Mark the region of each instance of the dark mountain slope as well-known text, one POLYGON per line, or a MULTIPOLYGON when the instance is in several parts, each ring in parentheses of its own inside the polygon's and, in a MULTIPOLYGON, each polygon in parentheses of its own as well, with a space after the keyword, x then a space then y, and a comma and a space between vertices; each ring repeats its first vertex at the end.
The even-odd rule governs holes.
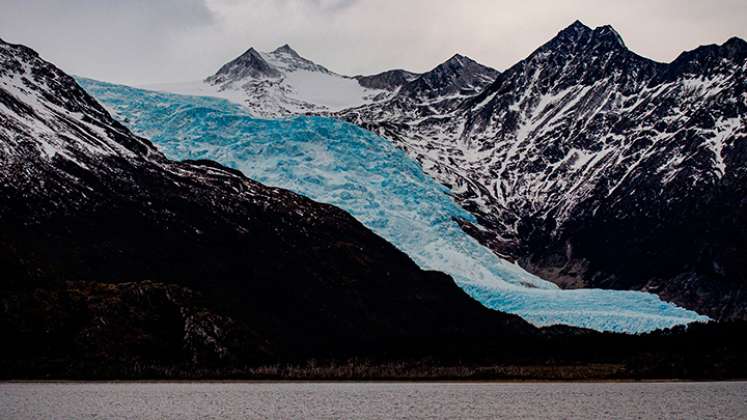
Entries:
POLYGON ((162 359, 173 363, 203 360, 245 364, 310 357, 402 353, 426 348, 427 343, 479 339, 532 334, 537 331, 520 319, 485 309, 466 295, 446 275, 421 271, 409 258, 342 211, 283 190, 263 186, 213 162, 173 162, 118 123, 71 78, 26 47, 0 42, 0 319, 6 339, 3 360, 13 365, 27 363, 120 360, 123 364, 162 359))

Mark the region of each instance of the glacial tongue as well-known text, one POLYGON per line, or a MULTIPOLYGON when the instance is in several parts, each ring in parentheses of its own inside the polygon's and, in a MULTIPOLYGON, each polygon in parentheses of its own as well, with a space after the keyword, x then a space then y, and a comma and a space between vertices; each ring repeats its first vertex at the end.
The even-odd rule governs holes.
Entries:
POLYGON ((256 120, 231 103, 215 99, 161 95, 150 92, 82 79, 85 88, 108 105, 138 133, 150 136, 169 157, 181 159, 215 159, 263 182, 291 189, 320 201, 340 206, 410 256, 424 269, 444 271, 452 275, 464 290, 488 307, 520 315, 538 325, 565 324, 609 331, 646 331, 706 319, 692 312, 670 305, 647 293, 599 290, 564 291, 500 258, 465 233, 456 220, 476 221, 472 216, 454 203, 443 187, 423 172, 419 166, 389 141, 347 123, 321 117, 299 117, 287 120, 256 120))

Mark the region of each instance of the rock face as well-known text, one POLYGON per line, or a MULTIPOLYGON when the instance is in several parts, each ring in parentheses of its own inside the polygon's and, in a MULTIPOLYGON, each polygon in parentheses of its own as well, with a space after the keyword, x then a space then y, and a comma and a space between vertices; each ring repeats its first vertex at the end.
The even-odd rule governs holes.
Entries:
POLYGON ((3 346, 3 363, 41 363, 41 354, 60 363, 83 354, 89 360, 106 360, 116 352, 106 337, 128 347, 129 362, 168 358, 173 345, 181 349, 175 361, 221 360, 242 363, 298 357, 376 354, 412 350, 408 347, 385 350, 401 340, 428 343, 479 337, 532 334, 534 329, 517 317, 488 310, 462 292, 446 274, 422 271, 405 255, 336 207, 320 204, 290 192, 262 185, 211 161, 169 161, 146 140, 133 135, 78 86, 73 79, 26 47, 0 42, 0 321, 10 344, 3 346), (55 340, 64 338, 64 345, 55 346, 55 340))
MULTIPOLYGON (((397 96, 389 100, 341 112, 339 116, 373 130, 395 142, 420 162, 427 172, 451 188, 460 203, 478 217, 483 229, 465 224, 465 228, 499 254, 518 260, 523 267, 564 287, 595 287, 652 291, 666 299, 718 319, 747 318, 747 193, 747 81, 747 43, 734 37, 722 45, 705 46, 683 54, 670 64, 655 63, 628 50, 617 32, 608 26, 591 29, 577 21, 522 61, 500 74, 492 85, 473 95, 432 108, 426 100, 405 100, 397 96)), ((428 97, 427 86, 418 95, 428 97)))
POLYGON ((419 74, 400 69, 393 70, 387 71, 375 75, 365 76, 360 75, 355 77, 361 86, 372 89, 379 89, 389 91, 393 91, 418 77, 419 74))
POLYGON ((495 80, 499 72, 489 67, 482 65, 467 57, 458 54, 403 86, 398 95, 404 97, 431 102, 440 102, 453 96, 467 96, 479 92, 495 80))
POLYGON ((282 75, 280 71, 268 63, 262 55, 252 47, 242 55, 221 67, 216 74, 206 79, 206 82, 213 84, 221 84, 234 82, 243 80, 247 78, 260 79, 279 79, 282 75))

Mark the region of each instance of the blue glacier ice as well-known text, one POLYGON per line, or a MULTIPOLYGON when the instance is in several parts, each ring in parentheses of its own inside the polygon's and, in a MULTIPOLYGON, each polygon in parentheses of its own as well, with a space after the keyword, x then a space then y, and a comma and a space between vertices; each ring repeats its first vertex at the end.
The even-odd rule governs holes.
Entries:
POLYGON ((642 332, 709 319, 693 312, 662 301, 655 295, 642 292, 593 289, 563 290, 498 257, 462 231, 455 219, 474 221, 473 216, 458 206, 448 194, 447 189, 425 174, 419 165, 385 139, 351 124, 324 117, 299 117, 277 120, 254 119, 239 106, 222 99, 184 96, 148 91, 79 78, 79 83, 136 133, 150 139, 169 157, 175 159, 211 159, 241 171, 252 178, 266 184, 285 188, 345 209, 367 226, 405 252, 424 269, 443 271, 451 275, 466 292, 488 307, 519 315, 537 325, 565 324, 605 331, 642 332))

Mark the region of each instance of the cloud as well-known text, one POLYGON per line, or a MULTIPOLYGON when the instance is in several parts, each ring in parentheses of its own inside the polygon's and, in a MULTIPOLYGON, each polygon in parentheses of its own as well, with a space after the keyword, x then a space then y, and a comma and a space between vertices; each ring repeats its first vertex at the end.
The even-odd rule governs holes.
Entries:
POLYGON ((735 35, 747 38, 747 0, 719 0, 717 4, 707 0, 562 0, 473 0, 465 1, 443 0, 59 0, 0 0, 0 38, 27 44, 68 71, 105 80, 135 84, 199 79, 213 72, 222 64, 252 46, 266 51, 288 42, 302 54, 336 71, 348 74, 371 73, 397 67, 424 72, 458 51, 502 70, 523 58, 574 20, 579 19, 591 26, 611 24, 621 33, 629 47, 640 54, 662 61, 669 61, 682 51, 709 43, 719 43, 735 35))
POLYGON ((214 16, 203 0, 0 0, 0 36, 9 41, 25 44, 37 50, 46 58, 64 67, 66 71, 117 80, 129 81, 150 77, 152 70, 147 67, 152 65, 159 66, 179 52, 173 50, 174 41, 199 28, 209 27, 215 23, 214 16))

